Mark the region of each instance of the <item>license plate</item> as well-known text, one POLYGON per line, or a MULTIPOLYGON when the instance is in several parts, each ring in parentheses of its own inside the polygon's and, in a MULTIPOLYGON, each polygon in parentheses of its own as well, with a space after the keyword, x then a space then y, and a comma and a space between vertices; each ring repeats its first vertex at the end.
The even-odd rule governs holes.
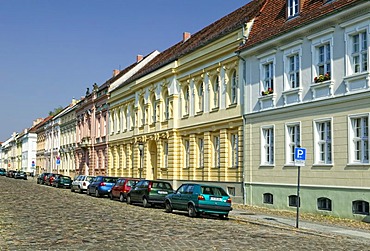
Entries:
POLYGON ((158 191, 158 194, 168 194, 168 192, 166 191, 158 191))
POLYGON ((63 184, 66 186, 69 186, 69 184, 67 183, 63 184))
POLYGON ((210 200, 215 201, 222 201, 222 198, 212 197, 211 196, 210 200))

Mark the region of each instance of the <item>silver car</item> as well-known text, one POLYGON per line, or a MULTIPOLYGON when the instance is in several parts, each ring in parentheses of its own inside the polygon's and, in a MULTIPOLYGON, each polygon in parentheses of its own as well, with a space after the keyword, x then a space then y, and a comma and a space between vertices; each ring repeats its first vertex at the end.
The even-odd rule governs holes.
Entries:
POLYGON ((95 176, 81 175, 79 175, 73 180, 71 188, 71 192, 75 192, 76 191, 80 193, 82 193, 87 190, 87 187, 90 183, 93 178, 95 178, 95 176))

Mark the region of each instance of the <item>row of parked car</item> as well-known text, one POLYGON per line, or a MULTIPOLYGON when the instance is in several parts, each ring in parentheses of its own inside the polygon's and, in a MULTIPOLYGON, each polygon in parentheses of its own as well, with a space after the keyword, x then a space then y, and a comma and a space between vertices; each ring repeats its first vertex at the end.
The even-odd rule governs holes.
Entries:
POLYGON ((213 214, 217 215, 221 218, 227 218, 229 213, 232 209, 232 202, 230 197, 222 187, 205 184, 191 183, 182 184, 177 190, 173 190, 171 183, 166 181, 122 177, 77 175, 72 182, 70 177, 59 174, 47 173, 43 173, 37 177, 37 183, 59 187, 71 188, 71 192, 85 193, 90 196, 101 197, 107 196, 113 200, 117 200, 131 204, 140 204, 146 207, 150 207, 159 206, 164 207, 166 212, 170 214, 173 210, 186 211, 190 217, 196 217, 202 214, 213 214))
POLYGON ((0 168, 0 176, 5 176, 11 178, 27 180, 27 173, 23 171, 11 170, 6 171, 4 168, 0 168))

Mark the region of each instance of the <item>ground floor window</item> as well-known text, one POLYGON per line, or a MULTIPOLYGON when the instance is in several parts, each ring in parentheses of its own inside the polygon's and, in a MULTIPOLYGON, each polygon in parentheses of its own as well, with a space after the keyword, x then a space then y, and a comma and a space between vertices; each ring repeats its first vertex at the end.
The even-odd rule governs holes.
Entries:
POLYGON ((360 214, 369 215, 369 202, 360 200, 357 200, 352 202, 353 212, 355 214, 360 214))
POLYGON ((327 198, 323 197, 317 199, 317 206, 319 210, 321 210, 332 211, 332 207, 331 200, 327 198))
POLYGON ((297 195, 290 195, 288 198, 288 202, 290 207, 297 207, 298 203, 299 204, 299 208, 300 206, 300 201, 298 202, 298 198, 297 195))
POLYGON ((273 204, 273 195, 270 193, 264 193, 263 196, 263 203, 268 204, 273 204))

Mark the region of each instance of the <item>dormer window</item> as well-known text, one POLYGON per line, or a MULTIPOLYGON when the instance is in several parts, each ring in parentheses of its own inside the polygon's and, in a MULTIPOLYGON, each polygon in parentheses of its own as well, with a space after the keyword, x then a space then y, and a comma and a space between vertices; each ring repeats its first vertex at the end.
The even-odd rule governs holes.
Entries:
POLYGON ((299 13, 299 0, 287 0, 287 6, 288 18, 291 18, 298 15, 299 13))

